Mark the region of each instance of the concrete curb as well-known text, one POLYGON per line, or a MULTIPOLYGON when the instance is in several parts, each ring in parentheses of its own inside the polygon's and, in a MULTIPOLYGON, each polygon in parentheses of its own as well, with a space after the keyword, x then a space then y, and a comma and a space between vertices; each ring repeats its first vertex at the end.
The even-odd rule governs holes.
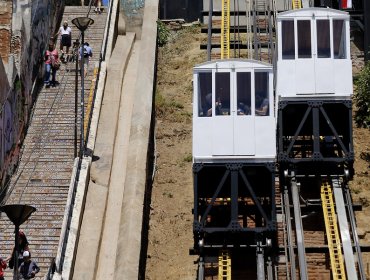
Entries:
MULTIPOLYGON (((81 222, 82 222, 82 218, 83 208, 85 204, 85 201, 88 184, 88 180, 79 180, 75 199, 75 203, 73 208, 73 212, 68 239, 67 248, 65 253, 65 257, 63 265, 62 276, 62 280, 67 280, 72 279, 74 264, 76 253, 77 248, 76 243, 78 240, 81 222)), ((89 170, 91 161, 87 158, 84 158, 81 163, 80 178, 88 178, 89 170)))
POLYGON ((128 160, 130 164, 127 169, 126 178, 124 186, 124 193, 120 224, 120 234, 118 240, 118 244, 114 280, 130 279, 139 279, 139 269, 143 216, 143 208, 145 189, 147 174, 147 158, 149 137, 152 112, 152 108, 156 54, 156 47, 158 8, 158 0, 147 0, 145 3, 139 60, 140 74, 137 78, 136 85, 136 93, 132 115, 128 160))
MULTIPOLYGON (((73 167, 71 180, 70 182, 68 196, 64 216, 65 217, 68 217, 73 195, 75 182, 77 173, 79 159, 77 157, 74 162, 74 166, 73 167)), ((67 220, 68 219, 64 218, 63 221, 61 233, 60 235, 58 249, 56 259, 55 261, 56 265, 56 271, 57 273, 61 273, 62 266, 61 268, 62 249, 64 240, 64 239, 67 229, 67 220)))
POLYGON ((134 40, 135 34, 128 32, 126 36, 120 36, 117 38, 116 47, 113 51, 107 73, 107 82, 99 121, 94 153, 99 159, 93 162, 91 166, 89 189, 87 195, 85 209, 81 226, 76 257, 75 269, 73 275, 73 279, 93 279, 96 273, 98 257, 106 207, 108 192, 110 184, 115 141, 116 137, 122 84, 134 40))

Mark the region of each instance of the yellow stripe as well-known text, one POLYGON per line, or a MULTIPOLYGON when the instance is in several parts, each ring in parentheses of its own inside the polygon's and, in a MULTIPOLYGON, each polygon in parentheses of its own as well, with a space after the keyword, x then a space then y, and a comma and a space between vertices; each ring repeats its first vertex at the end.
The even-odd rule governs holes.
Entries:
POLYGON ((92 82, 90 88, 89 97, 88 99, 86 112, 84 120, 84 139, 86 139, 87 135, 87 129, 89 122, 90 114, 92 109, 92 105, 94 96, 94 91, 96 83, 96 80, 98 72, 98 67, 95 67, 94 69, 92 82))
POLYGON ((230 56, 230 0, 223 0, 222 3, 222 8, 221 37, 221 59, 228 59, 230 56))
POLYGON ((230 251, 228 250, 220 250, 218 260, 218 280, 231 280, 231 260, 230 251))
POLYGON ((342 252, 341 247, 341 243, 339 234, 334 202, 332 192, 332 188, 328 182, 323 182, 321 189, 321 197, 326 231, 326 235, 328 242, 329 251, 331 267, 332 275, 334 280, 345 280, 346 276, 345 272, 342 252))

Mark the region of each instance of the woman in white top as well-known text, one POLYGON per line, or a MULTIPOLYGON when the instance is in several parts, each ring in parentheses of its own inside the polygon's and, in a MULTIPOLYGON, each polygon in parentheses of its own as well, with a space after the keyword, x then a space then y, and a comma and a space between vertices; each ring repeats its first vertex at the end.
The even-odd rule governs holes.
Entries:
MULTIPOLYGON (((68 58, 69 53, 69 49, 71 46, 71 39, 72 31, 70 27, 68 26, 68 22, 66 21, 64 21, 63 26, 61 26, 59 30, 60 40, 60 49, 62 53, 62 58, 64 54, 64 47, 66 47, 66 51, 67 57, 68 58)), ((68 59, 67 60, 68 62, 68 59)))

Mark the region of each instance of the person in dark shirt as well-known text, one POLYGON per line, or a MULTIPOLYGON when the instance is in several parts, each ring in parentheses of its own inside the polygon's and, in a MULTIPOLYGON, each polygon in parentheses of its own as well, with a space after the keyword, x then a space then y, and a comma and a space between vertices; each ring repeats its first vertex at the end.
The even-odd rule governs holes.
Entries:
POLYGON ((20 267, 19 270, 20 275, 22 275, 23 279, 30 279, 34 278, 36 274, 40 271, 40 269, 36 263, 35 261, 31 260, 30 252, 28 251, 24 251, 23 254, 23 262, 20 267))
MULTIPOLYGON (((25 234, 22 230, 19 230, 19 237, 18 242, 19 240, 18 253, 18 269, 19 267, 23 261, 23 252, 25 251, 29 251, 29 243, 25 234)), ((7 262, 9 262, 9 268, 12 269, 13 269, 15 262, 15 248, 14 246, 11 255, 7 258, 4 260, 7 262)))

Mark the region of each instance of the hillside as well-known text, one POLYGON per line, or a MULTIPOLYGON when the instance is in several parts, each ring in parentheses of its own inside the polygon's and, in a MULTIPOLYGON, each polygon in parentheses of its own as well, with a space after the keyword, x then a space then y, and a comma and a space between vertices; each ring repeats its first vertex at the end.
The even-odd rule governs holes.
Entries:
MULTIPOLYGON (((148 254, 147 261, 146 279, 150 280, 161 279, 170 279, 195 280, 197 264, 193 264, 197 257, 189 256, 189 248, 193 246, 192 227, 193 218, 191 212, 193 207, 192 160, 191 154, 192 128, 192 66, 206 60, 206 52, 200 50, 199 45, 204 35, 200 34, 200 27, 196 26, 184 27, 173 25, 169 42, 164 46, 159 48, 156 96, 156 138, 157 170, 152 192, 148 254)), ((351 186, 354 199, 363 203, 363 212, 356 213, 359 231, 363 244, 370 244, 370 234, 365 234, 370 230, 368 217, 370 216, 370 186, 369 163, 364 155, 370 152, 370 130, 354 128, 354 145, 356 157, 355 166, 356 173, 351 186)), ((361 68, 363 58, 354 51, 354 73, 358 72, 361 68)), ((370 261, 368 254, 364 258, 365 269, 370 261)))

